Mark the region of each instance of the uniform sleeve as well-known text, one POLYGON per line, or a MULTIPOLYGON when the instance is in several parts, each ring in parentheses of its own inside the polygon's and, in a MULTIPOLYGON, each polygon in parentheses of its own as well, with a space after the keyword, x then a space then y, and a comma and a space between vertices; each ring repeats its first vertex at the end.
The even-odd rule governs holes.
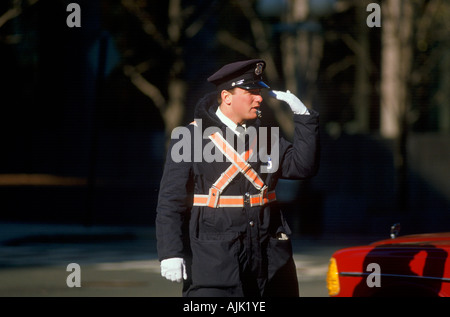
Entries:
POLYGON ((192 160, 177 162, 173 160, 171 153, 174 146, 180 140, 176 139, 172 139, 169 146, 159 191, 156 218, 156 230, 158 257, 160 261, 164 259, 175 257, 184 257, 187 225, 191 206, 192 206, 192 160))
POLYGON ((284 153, 281 163, 281 178, 290 179, 304 179, 312 177, 318 173, 320 154, 319 129, 319 114, 313 110, 309 110, 310 115, 294 115, 295 130, 293 142, 291 143, 282 138, 280 141, 280 154, 284 153))

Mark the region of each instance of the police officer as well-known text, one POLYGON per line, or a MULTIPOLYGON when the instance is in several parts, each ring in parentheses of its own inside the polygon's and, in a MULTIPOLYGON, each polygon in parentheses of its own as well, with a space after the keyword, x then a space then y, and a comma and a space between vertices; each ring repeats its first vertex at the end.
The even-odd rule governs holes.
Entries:
POLYGON ((172 281, 183 282, 183 296, 218 296, 222 297, 239 296, 299 296, 298 283, 289 236, 291 232, 276 202, 275 187, 279 178, 302 179, 313 177, 318 171, 318 115, 313 109, 307 109, 297 97, 289 92, 269 90, 269 95, 287 103, 294 113, 295 135, 292 143, 270 131, 261 136, 261 90, 270 88, 263 80, 265 60, 253 59, 232 63, 224 66, 207 79, 217 87, 215 92, 206 95, 197 103, 194 115, 195 120, 181 131, 188 132, 188 137, 173 133, 167 156, 159 191, 156 222, 157 245, 162 276, 172 281), (260 145, 267 134, 278 136, 263 151, 260 145), (245 134, 252 129, 260 139, 256 146, 245 134), (187 146, 181 150, 180 142, 187 146), (210 152, 214 159, 206 157, 210 152))

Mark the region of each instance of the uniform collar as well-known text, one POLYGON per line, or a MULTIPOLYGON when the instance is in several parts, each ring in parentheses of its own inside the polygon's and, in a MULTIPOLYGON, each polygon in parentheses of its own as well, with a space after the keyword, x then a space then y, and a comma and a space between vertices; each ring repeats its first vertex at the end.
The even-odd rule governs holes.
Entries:
MULTIPOLYGON (((236 134, 239 136, 240 134, 237 130, 237 126, 239 126, 235 123, 223 113, 220 109, 220 107, 218 107, 216 111, 216 114, 219 119, 236 134)), ((242 124, 245 130, 246 128, 246 124, 242 124)))

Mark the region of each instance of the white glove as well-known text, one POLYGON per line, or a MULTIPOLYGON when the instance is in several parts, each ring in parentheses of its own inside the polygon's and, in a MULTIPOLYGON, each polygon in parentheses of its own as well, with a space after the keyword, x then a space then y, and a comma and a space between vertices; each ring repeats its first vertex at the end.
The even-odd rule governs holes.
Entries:
POLYGON ((184 259, 180 258, 170 258, 161 261, 161 275, 167 279, 172 281, 181 282, 184 278, 186 281, 187 277, 186 268, 184 259))
POLYGON ((273 90, 272 90, 270 91, 269 92, 269 96, 285 102, 289 105, 292 110, 294 114, 309 115, 309 111, 308 110, 302 102, 293 94, 288 90, 285 92, 273 90))

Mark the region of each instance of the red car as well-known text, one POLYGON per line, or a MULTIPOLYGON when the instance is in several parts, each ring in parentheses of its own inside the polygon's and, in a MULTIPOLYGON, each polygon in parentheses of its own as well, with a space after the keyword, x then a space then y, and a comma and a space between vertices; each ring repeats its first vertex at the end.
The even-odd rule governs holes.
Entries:
POLYGON ((378 241, 367 245, 345 248, 335 251, 330 260, 327 276, 327 286, 330 297, 394 297, 403 296, 450 297, 450 262, 448 258, 450 253, 450 232, 410 235, 397 237, 398 226, 393 226, 391 232, 391 239, 378 241))

